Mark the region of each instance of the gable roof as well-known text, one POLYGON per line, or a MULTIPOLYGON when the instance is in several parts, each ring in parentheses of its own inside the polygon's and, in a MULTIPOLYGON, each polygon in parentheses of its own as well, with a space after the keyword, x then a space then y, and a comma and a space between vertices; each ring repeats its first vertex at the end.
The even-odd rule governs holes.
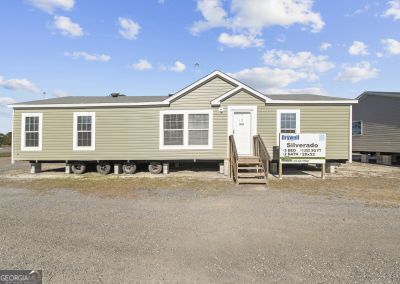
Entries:
POLYGON ((366 91, 364 92, 356 98, 356 99, 360 100, 364 98, 364 97, 369 95, 372 96, 380 96, 391 97, 395 97, 400 98, 400 92, 388 92, 370 91, 366 91))
POLYGON ((271 95, 266 95, 252 88, 232 77, 222 72, 217 70, 200 79, 170 96, 120 96, 116 97, 106 96, 80 96, 55 98, 18 103, 8 106, 14 108, 31 108, 29 107, 42 108, 95 107, 113 107, 136 106, 169 106, 171 102, 175 101, 197 88, 217 77, 231 84, 235 88, 211 101, 211 106, 219 106, 221 102, 241 91, 245 91, 260 99, 263 102, 267 104, 351 104, 359 102, 356 100, 308 94, 293 94, 271 95))
POLYGON ((204 77, 183 89, 179 91, 165 101, 165 102, 169 102, 168 103, 177 99, 203 84, 217 77, 218 77, 230 83, 236 87, 232 90, 215 99, 211 103, 212 106, 218 106, 222 100, 241 90, 245 90, 251 92, 251 93, 265 102, 271 100, 261 93, 254 89, 244 84, 230 76, 220 71, 217 70, 204 77))

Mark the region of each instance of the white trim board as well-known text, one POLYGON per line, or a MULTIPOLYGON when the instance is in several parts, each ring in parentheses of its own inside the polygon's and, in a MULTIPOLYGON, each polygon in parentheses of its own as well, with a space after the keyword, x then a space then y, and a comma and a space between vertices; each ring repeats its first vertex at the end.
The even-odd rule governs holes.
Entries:
MULTIPOLYGON (((256 90, 253 89, 242 83, 228 75, 218 70, 211 73, 199 80, 190 85, 176 93, 172 96, 163 101, 165 103, 169 103, 174 100, 185 94, 187 92, 199 86, 205 82, 213 78, 214 77, 220 77, 236 86, 235 89, 240 88, 244 89, 250 92, 259 97, 264 101, 268 101, 272 100, 268 98, 256 90)), ((220 104, 215 104, 218 99, 213 100, 211 104, 214 106, 218 106, 220 104)), ((220 97, 226 96, 228 94, 225 94, 220 97)))
POLYGON ((203 109, 201 110, 166 110, 160 111, 159 116, 159 149, 162 150, 206 150, 213 149, 213 109, 203 109), (189 129, 188 124, 188 114, 208 114, 209 116, 208 142, 208 145, 188 145, 188 139, 189 135, 188 133, 189 129), (183 135, 184 141, 183 145, 164 145, 164 137, 163 116, 165 114, 184 114, 184 127, 183 129, 184 133, 183 135))
MULTIPOLYGON (((350 105, 349 112, 349 145, 349 163, 352 163, 352 137, 353 139, 352 130, 352 122, 353 124, 352 117, 352 105, 350 105)), ((361 134, 362 136, 363 129, 362 124, 362 120, 361 122, 361 134)))
POLYGON ((42 134, 43 130, 42 126, 43 126, 42 120, 43 122, 43 113, 22 113, 21 116, 21 151, 42 151, 42 139, 43 135, 42 134), (38 117, 39 119, 39 145, 36 147, 26 147, 25 144, 26 140, 25 131, 25 118, 27 117, 38 117))
POLYGON ((95 148, 96 142, 96 113, 94 112, 74 112, 73 115, 73 151, 94 151, 96 147, 95 148), (77 117, 79 116, 91 116, 92 120, 91 131, 91 146, 78 146, 77 123, 77 117))
MULTIPOLYGON (((251 114, 252 123, 251 128, 251 136, 257 135, 257 106, 255 105, 237 105, 233 106, 228 106, 228 110, 227 129, 227 145, 229 145, 229 136, 233 134, 233 116, 234 112, 250 112, 251 114)), ((251 143, 251 153, 253 150, 253 143, 251 143)), ((227 154, 229 157, 229 147, 227 147, 227 154)))
POLYGON ((12 127, 11 134, 12 132, 11 139, 11 163, 14 164, 15 164, 14 155, 14 123, 15 115, 15 111, 13 108, 12 115, 12 127))

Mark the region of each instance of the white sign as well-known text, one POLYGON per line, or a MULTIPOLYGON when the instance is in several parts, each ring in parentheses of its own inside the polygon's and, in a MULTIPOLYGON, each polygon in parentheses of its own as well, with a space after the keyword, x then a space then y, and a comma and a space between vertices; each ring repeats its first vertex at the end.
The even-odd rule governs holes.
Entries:
POLYGON ((301 163, 320 164, 324 164, 326 155, 326 133, 308 133, 298 134, 280 133, 280 163, 301 163))

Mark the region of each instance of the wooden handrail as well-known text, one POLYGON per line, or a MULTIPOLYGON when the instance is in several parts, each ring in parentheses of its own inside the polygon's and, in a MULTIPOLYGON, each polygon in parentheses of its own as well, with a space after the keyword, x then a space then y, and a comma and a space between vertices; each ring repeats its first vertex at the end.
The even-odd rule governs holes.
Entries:
POLYGON ((235 142, 234 136, 230 134, 229 139, 229 155, 230 165, 229 176, 236 182, 237 182, 238 174, 238 163, 237 165, 238 159, 238 154, 235 142))
POLYGON ((271 157, 260 135, 255 135, 253 138, 253 143, 254 155, 259 157, 263 165, 265 171, 265 175, 267 179, 268 178, 269 168, 269 162, 271 161, 271 157))

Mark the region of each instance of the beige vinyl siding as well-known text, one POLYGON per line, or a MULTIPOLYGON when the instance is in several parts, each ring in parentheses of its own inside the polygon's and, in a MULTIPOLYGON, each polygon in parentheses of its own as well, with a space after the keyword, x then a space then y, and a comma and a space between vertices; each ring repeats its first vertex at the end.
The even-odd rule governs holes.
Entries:
POLYGON ((126 160, 156 160, 179 159, 224 159, 226 155, 226 132, 222 132, 226 127, 226 114, 220 114, 217 107, 213 109, 214 130, 213 149, 207 150, 191 150, 187 149, 171 150, 159 150, 159 134, 160 110, 182 109, 189 110, 210 109, 210 101, 232 89, 232 85, 216 77, 211 81, 172 103, 170 107, 152 107, 120 108, 56 109, 15 110, 14 127, 15 136, 14 141, 14 159, 19 160, 126 160), (96 151, 73 151, 73 112, 96 112, 96 151), (43 112, 43 149, 39 152, 21 152, 21 115, 25 112, 43 112))
POLYGON ((359 101, 359 104, 353 106, 353 121, 362 121, 363 127, 363 135, 353 135, 353 151, 368 152, 379 152, 400 153, 400 98, 368 95, 359 101))
POLYGON ((272 155, 274 146, 277 146, 277 109, 300 109, 300 131, 303 133, 327 133, 327 159, 348 159, 349 155, 349 133, 350 107, 346 105, 266 105, 258 99, 246 93, 242 92, 225 100, 222 105, 227 106, 232 104, 239 105, 257 105, 257 129, 267 147, 270 154, 272 155))
POLYGON ((210 107, 210 102, 235 87, 221 79, 215 78, 172 103, 170 107, 138 107, 69 109, 65 108, 51 109, 33 109, 15 110, 14 121, 14 160, 144 160, 172 160, 177 159, 194 160, 221 160, 227 157, 227 118, 229 105, 257 105, 258 132, 264 140, 271 154, 272 147, 276 145, 276 109, 301 109, 301 132, 326 132, 328 139, 327 155, 328 159, 348 159, 349 106, 331 105, 307 105, 297 106, 279 105, 266 105, 259 99, 243 91, 225 100, 221 105, 223 111, 219 112, 219 107, 210 107), (195 150, 186 149, 168 150, 159 150, 160 110, 192 110, 213 109, 213 149, 195 150), (94 151, 73 151, 73 112, 96 112, 96 143, 94 151), (43 113, 43 135, 42 152, 21 152, 21 115, 25 112, 43 113))

